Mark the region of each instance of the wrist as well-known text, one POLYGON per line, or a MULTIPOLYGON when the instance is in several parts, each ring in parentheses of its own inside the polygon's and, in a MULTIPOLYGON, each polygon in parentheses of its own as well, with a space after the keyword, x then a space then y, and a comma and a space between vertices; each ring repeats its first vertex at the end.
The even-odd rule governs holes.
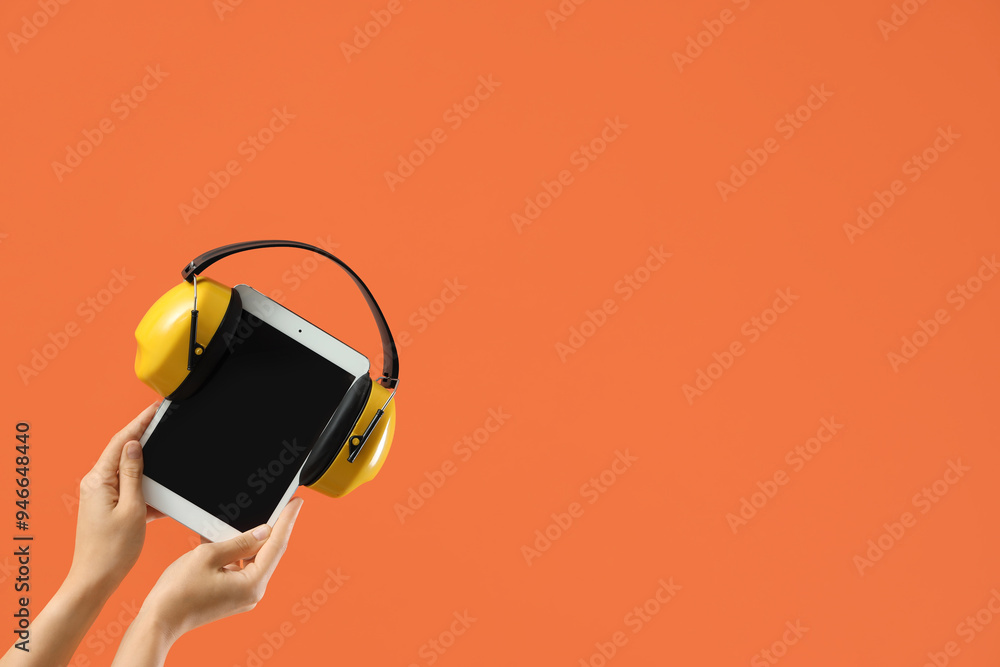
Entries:
POLYGON ((130 627, 130 631, 143 638, 144 641, 166 652, 180 636, 181 632, 178 630, 153 608, 143 605, 130 627))
POLYGON ((183 626, 182 620, 167 612, 170 607, 166 609, 158 603, 157 597, 152 593, 143 603, 135 621, 141 621, 141 627, 164 640, 167 646, 172 645, 186 630, 183 626))
POLYGON ((75 593, 90 599, 99 600, 102 604, 108 600, 121 582, 121 578, 108 574, 102 574, 80 568, 72 565, 63 585, 68 592, 75 593))
POLYGON ((162 667, 173 643, 179 635, 175 635, 170 629, 163 624, 156 614, 150 612, 144 605, 127 630, 120 644, 112 667, 133 667, 143 665, 162 667))

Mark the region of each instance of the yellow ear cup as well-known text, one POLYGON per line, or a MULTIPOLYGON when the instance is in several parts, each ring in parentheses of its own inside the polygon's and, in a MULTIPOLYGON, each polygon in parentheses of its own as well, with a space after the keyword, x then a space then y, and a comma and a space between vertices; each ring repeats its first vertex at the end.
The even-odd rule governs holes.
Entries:
MULTIPOLYGON (((143 317, 135 332, 137 347, 135 370, 137 377, 160 395, 166 397, 173 393, 188 375, 187 370, 191 315, 194 301, 194 286, 185 281, 170 290, 156 301, 143 317)), ((197 324, 196 339, 200 345, 207 346, 213 335, 218 330, 232 298, 233 289, 211 279, 199 277, 197 282, 199 315, 197 324)))
POLYGON ((396 408, 394 401, 390 401, 385 408, 382 416, 353 462, 348 461, 350 437, 362 435, 379 409, 385 404, 392 391, 374 382, 367 403, 352 432, 334 460, 320 478, 308 486, 329 496, 340 497, 347 494, 361 484, 371 480, 381 468, 389 451, 394 433, 396 408))

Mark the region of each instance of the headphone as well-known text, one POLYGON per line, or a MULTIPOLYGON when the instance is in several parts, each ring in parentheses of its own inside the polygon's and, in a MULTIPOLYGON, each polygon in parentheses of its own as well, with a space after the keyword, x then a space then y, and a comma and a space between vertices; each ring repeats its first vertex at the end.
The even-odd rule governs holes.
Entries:
POLYGON ((225 356, 228 341, 232 339, 243 311, 241 299, 236 289, 207 278, 197 278, 201 272, 219 260, 237 253, 264 248, 285 247, 309 250, 330 259, 346 272, 362 292, 376 322, 381 339, 383 356, 383 374, 374 381, 367 374, 353 383, 314 445, 301 472, 300 483, 332 497, 341 497, 375 476, 388 454, 395 428, 395 404, 393 400, 398 382, 398 355, 387 321, 369 289, 357 274, 340 259, 323 249, 297 241, 261 240, 224 245, 199 255, 182 269, 183 281, 158 299, 140 321, 135 333, 137 344, 135 371, 138 378, 167 400, 182 400, 194 394, 225 356))

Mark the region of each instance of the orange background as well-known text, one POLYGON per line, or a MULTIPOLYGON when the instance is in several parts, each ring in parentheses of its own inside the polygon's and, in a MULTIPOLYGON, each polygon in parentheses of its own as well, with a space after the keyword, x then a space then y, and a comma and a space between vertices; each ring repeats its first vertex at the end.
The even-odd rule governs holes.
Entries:
MULTIPOLYGON (((403 0, 400 13, 348 61, 341 47, 388 2, 280 3, 248 0, 221 15, 210 0, 164 3, 68 3, 16 51, 8 36, 0 46, 2 143, 3 417, 12 470, 15 422, 32 423, 35 612, 54 593, 71 560, 77 484, 113 433, 156 397, 133 376, 134 326, 191 257, 220 244, 258 238, 327 239, 372 288, 402 345, 399 421, 392 452, 379 478, 342 500, 309 492, 289 550, 256 611, 193 631, 174 646, 168 664, 252 665, 268 635, 290 622, 295 632, 263 664, 307 665, 326 655, 348 664, 431 665, 427 646, 466 610, 476 620, 434 665, 601 664, 597 646, 621 631, 628 638, 608 664, 771 664, 759 652, 783 641, 787 621, 809 629, 781 658, 781 665, 923 665, 952 640, 960 650, 949 665, 993 665, 1000 657, 1000 620, 984 625, 968 644, 958 625, 985 606, 999 580, 996 332, 1000 281, 988 281, 960 310, 947 296, 1000 247, 996 197, 1000 6, 984 0, 927 3, 885 37, 878 21, 891 21, 892 2, 585 2, 552 28, 558 0, 460 3, 403 0), (178 208, 232 159, 242 171, 189 223, 178 208), (844 227, 898 178, 906 189, 868 230, 850 241, 844 227), (106 117, 115 129, 60 182, 52 166, 106 117), (384 175, 438 127, 447 137, 393 192, 384 175), (448 459, 457 471, 403 524, 395 508, 448 459), (511 218, 565 169, 574 178, 536 220, 518 230, 511 218), (888 357, 941 308, 949 318, 913 359, 894 370, 888 357), (779 148, 724 202, 717 185, 771 137, 779 148), (575 501, 584 512, 529 565, 521 550, 575 501), (726 518, 779 471, 789 480, 734 534, 726 518), (832 417, 844 427, 798 472, 784 458, 832 417), (690 404, 682 391, 736 340, 745 352, 690 404), (906 511, 917 520, 863 575, 854 562, 906 511), (296 116, 251 162, 238 147, 267 124, 275 107, 296 116), (512 416, 467 462, 453 446, 483 425, 493 407, 512 416), (25 384, 17 371, 71 322, 80 332, 25 384), (925 515, 912 500, 958 460, 969 469, 925 515), (636 633, 625 617, 671 579, 682 589, 636 633), (638 458, 593 504, 580 489, 614 462, 617 449, 638 458), (948 128, 960 136, 914 183, 903 167, 948 128), (743 328, 786 288, 799 299, 753 342, 743 328), (122 120, 111 105, 158 65, 168 75, 122 120), (294 606, 322 586, 328 567, 351 578, 304 622, 294 606), (614 287, 661 246, 672 255, 629 299, 614 287), (608 298, 616 308, 565 362, 556 350, 608 298), (813 85, 833 93, 788 139, 775 124, 808 101, 813 85), (456 129, 443 114, 476 90, 480 75, 500 83, 456 129), (608 118, 628 125, 583 172, 576 151, 598 137, 608 118), (123 268, 135 278, 88 322, 81 308, 123 268), (732 21, 680 71, 674 57, 725 11, 732 21), (467 286, 432 322, 420 323, 448 280, 467 286)), ((363 301, 339 270, 292 249, 229 258, 207 274, 226 283, 247 282, 371 356, 379 345, 363 301), (311 269, 295 290, 289 275, 311 269)), ((85 640, 75 664, 109 665, 124 604, 139 603, 163 568, 191 545, 191 532, 168 519, 151 525, 142 557, 85 640)), ((13 0, 0 9, 2 32, 18 32, 40 5, 13 0)), ((5 609, 14 607, 9 569, 0 571, 5 609)), ((4 512, 14 522, 11 470, 4 512)))

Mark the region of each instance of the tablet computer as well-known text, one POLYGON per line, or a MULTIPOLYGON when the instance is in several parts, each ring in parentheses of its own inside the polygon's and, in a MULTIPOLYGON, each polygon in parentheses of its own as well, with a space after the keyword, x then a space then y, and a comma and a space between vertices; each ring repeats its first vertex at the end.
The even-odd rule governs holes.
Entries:
POLYGON ((236 286, 244 310, 225 353, 207 381, 194 395, 179 401, 164 400, 141 439, 144 458, 143 492, 147 503, 210 540, 226 540, 266 522, 272 525, 299 485, 299 475, 310 449, 353 384, 369 372, 369 360, 362 354, 248 286, 236 286))

